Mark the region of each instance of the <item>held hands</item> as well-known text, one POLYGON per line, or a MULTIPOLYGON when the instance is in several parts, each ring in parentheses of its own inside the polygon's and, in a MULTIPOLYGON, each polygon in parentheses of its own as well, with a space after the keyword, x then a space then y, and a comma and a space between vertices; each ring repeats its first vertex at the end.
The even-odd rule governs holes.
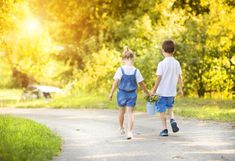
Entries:
POLYGON ((147 89, 143 91, 143 93, 144 97, 148 97, 151 96, 149 91, 147 89))
POLYGON ((144 94, 149 97, 150 96, 151 96, 150 92, 147 90, 148 91, 144 94))

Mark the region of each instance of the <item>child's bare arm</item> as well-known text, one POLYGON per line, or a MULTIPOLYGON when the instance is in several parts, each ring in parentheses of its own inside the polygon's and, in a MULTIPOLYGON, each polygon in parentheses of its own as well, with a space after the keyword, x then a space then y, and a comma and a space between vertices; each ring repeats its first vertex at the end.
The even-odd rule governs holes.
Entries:
POLYGON ((140 82, 139 83, 139 84, 141 88, 148 97, 150 95, 148 89, 146 87, 144 82, 142 81, 140 82))
POLYGON ((179 92, 182 97, 183 95, 183 83, 181 75, 180 74, 178 79, 179 87, 179 92))
POLYGON ((158 87, 160 83, 162 76, 160 75, 158 75, 156 79, 155 84, 151 92, 151 95, 154 95, 155 94, 158 87))
POLYGON ((109 99, 112 100, 112 98, 113 94, 117 87, 119 82, 119 79, 115 79, 113 83, 112 88, 109 95, 109 99))

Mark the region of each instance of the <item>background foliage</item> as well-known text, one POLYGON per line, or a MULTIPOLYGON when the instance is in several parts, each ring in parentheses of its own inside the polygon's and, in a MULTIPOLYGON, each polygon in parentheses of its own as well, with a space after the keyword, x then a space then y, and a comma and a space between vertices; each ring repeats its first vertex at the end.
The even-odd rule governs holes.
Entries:
POLYGON ((66 1, 60 0, 41 1, 37 0, 0 0, 0 87, 23 87, 33 83, 53 85, 62 87, 73 86, 75 90, 96 91, 106 91, 111 87, 112 79, 117 67, 121 65, 120 54, 126 44, 136 53, 135 64, 141 71, 149 88, 153 85, 157 63, 164 58, 160 54, 161 42, 166 39, 173 39, 177 45, 175 56, 180 62, 183 72, 185 94, 202 97, 234 98, 235 86, 235 79, 234 75, 235 69, 235 25, 235 3, 231 0, 136 0, 89 0, 70 0, 66 1))

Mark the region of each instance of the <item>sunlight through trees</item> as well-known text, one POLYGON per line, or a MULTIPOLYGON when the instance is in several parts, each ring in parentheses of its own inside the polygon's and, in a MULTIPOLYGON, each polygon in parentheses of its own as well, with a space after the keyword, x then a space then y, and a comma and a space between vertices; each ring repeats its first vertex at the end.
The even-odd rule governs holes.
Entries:
POLYGON ((142 72, 148 87, 152 87, 156 69, 156 64, 163 58, 160 53, 160 47, 163 39, 174 39, 178 47, 175 55, 182 65, 185 91, 187 95, 203 97, 228 98, 234 98, 235 90, 235 43, 234 39, 235 31, 235 2, 228 0, 147 0, 98 0, 84 1, 70 0, 66 1, 60 0, 41 1, 37 0, 1 0, 0 5, 0 78, 0 87, 7 88, 21 88, 30 84, 36 84, 56 85, 62 87, 72 83, 77 90, 99 90, 104 91, 110 88, 114 71, 121 63, 120 58, 123 46, 127 45, 136 53, 135 64, 142 72))

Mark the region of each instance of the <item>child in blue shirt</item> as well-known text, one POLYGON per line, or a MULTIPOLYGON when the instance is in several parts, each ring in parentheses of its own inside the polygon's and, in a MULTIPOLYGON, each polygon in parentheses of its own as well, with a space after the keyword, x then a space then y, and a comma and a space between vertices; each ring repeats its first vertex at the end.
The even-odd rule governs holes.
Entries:
POLYGON ((168 136, 168 132, 165 113, 167 108, 170 116, 170 122, 172 129, 173 132, 177 132, 180 130, 179 129, 175 120, 174 121, 173 106, 174 102, 174 98, 176 94, 177 83, 179 83, 179 91, 180 95, 183 95, 182 84, 181 72, 181 68, 179 63, 173 56, 174 50, 174 42, 171 40, 167 40, 163 42, 162 47, 162 53, 165 57, 163 61, 161 61, 158 65, 156 74, 157 76, 154 88, 152 90, 151 94, 154 95, 154 94, 159 95, 159 99, 156 103, 156 111, 161 113, 160 114, 160 118, 162 123, 163 129, 160 133, 160 136, 168 136))
POLYGON ((125 47, 123 52, 122 59, 124 64, 123 66, 118 68, 114 76, 114 80, 111 91, 109 95, 109 99, 111 100, 114 92, 117 87, 118 87, 117 97, 117 101, 119 108, 120 106, 119 115, 119 122, 121 134, 123 135, 125 134, 124 125, 124 115, 127 110, 128 125, 127 128, 127 139, 132 139, 133 137, 133 130, 134 116, 133 114, 134 108, 136 104, 137 95, 137 91, 138 83, 142 89, 145 93, 145 94, 149 96, 149 93, 143 81, 143 78, 139 70, 133 66, 133 62, 134 54, 128 47, 125 47))

